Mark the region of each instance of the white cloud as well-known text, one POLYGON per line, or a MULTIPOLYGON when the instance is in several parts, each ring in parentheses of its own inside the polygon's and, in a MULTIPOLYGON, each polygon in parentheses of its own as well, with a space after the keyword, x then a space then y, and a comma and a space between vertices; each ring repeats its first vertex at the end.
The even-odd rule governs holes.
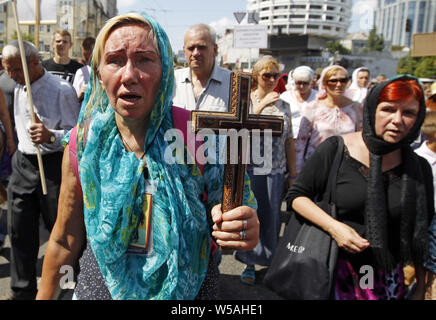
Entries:
POLYGON ((220 20, 209 23, 209 24, 216 32, 216 33, 220 35, 224 33, 227 28, 233 28, 236 22, 236 20, 232 20, 226 17, 222 18, 220 20))
POLYGON ((352 13, 353 19, 357 19, 360 30, 368 30, 372 28, 374 21, 374 11, 377 7, 377 0, 359 0, 353 5, 352 9, 352 13))
POLYGON ((135 0, 121 0, 123 1, 118 1, 117 4, 118 9, 122 10, 127 9, 133 9, 133 8, 136 4, 139 1, 135 0))

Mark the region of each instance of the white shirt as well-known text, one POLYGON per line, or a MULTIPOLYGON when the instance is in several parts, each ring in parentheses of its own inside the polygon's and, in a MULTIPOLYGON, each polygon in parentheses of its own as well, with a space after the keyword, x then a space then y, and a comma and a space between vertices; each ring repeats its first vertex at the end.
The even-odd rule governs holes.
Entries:
POLYGON ((435 192, 434 196, 435 208, 436 206, 436 153, 429 149, 427 145, 427 141, 424 141, 421 146, 417 149, 415 151, 418 155, 426 159, 429 163, 432 169, 433 176, 434 192, 435 192))
POLYGON ((317 91, 312 89, 311 88, 311 93, 308 99, 302 103, 297 100, 295 93, 290 90, 294 89, 291 89, 284 92, 280 95, 280 98, 288 103, 290 107, 293 133, 295 140, 298 136, 298 134, 302 117, 301 113, 308 103, 312 101, 316 100, 317 91))
MULTIPOLYGON (((71 128, 76 125, 80 109, 80 104, 78 100, 77 95, 70 83, 44 70, 44 75, 40 78, 31 84, 32 95, 34 107, 34 112, 43 123, 45 127, 51 131, 56 137, 56 141, 52 144, 46 143, 40 145, 41 154, 47 154, 55 152, 64 151, 60 141, 71 128)), ((31 124, 31 118, 27 90, 25 86, 17 84, 14 94, 14 115, 18 139, 18 150, 25 154, 36 155, 36 149, 29 135, 29 128, 31 124)))
POLYGON ((227 112, 229 103, 230 77, 231 71, 220 67, 215 63, 212 73, 205 88, 196 102, 191 77, 190 68, 184 68, 175 71, 175 92, 173 98, 173 105, 179 107, 189 110, 199 110, 208 111, 227 112))
POLYGON ((83 86, 83 85, 87 85, 89 80, 91 68, 87 65, 77 70, 77 71, 74 78, 73 86, 76 91, 77 95, 79 94, 83 86))

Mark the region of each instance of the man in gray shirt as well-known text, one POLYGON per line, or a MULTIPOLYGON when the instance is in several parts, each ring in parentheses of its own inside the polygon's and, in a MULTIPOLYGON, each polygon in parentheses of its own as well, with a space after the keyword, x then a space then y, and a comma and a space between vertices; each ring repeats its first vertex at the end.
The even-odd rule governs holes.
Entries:
POLYGON ((189 110, 197 110, 227 112, 228 108, 230 80, 230 71, 217 65, 215 60, 218 50, 216 42, 216 33, 212 28, 204 24, 191 25, 185 33, 184 42, 184 51, 189 67, 175 71, 175 93, 173 100, 173 105, 189 110))
POLYGON ((39 247, 39 217, 42 216, 46 228, 51 231, 57 217, 57 204, 61 180, 61 168, 63 152, 61 140, 68 131, 76 124, 80 107, 75 91, 68 82, 46 71, 39 60, 37 49, 29 42, 24 41, 24 49, 27 62, 36 119, 36 123, 32 124, 25 80, 18 43, 13 41, 3 48, 3 65, 9 76, 17 82, 14 95, 14 113, 15 123, 18 139, 18 148, 12 159, 12 172, 8 186, 8 227, 11 243, 11 293, 1 298, 11 300, 34 299, 37 290, 36 277, 36 264, 39 247), (43 196, 35 144, 39 145, 42 156, 48 194, 43 196))

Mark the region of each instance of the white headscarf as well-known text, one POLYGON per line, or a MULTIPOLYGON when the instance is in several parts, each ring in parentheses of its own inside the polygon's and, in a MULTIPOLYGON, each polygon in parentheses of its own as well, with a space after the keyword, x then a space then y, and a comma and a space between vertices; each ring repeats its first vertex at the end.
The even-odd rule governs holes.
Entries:
POLYGON ((312 81, 314 78, 315 73, 310 67, 306 66, 300 66, 293 70, 290 70, 288 76, 288 80, 286 88, 289 90, 290 89, 295 89, 295 79, 304 79, 308 81, 312 81))
POLYGON ((368 73, 370 72, 368 68, 364 67, 361 67, 353 71, 352 78, 352 82, 349 88, 350 96, 348 97, 354 101, 357 101, 361 103, 366 97, 368 92, 368 88, 370 84, 369 80, 368 83, 365 87, 360 87, 358 84, 358 73, 362 71, 367 71, 368 73))

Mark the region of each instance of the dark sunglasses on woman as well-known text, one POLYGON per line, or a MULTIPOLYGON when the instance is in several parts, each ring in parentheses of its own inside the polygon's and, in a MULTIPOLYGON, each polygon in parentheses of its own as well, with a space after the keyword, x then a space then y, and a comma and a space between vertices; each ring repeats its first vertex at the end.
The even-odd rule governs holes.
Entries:
POLYGON ((349 82, 349 78, 341 78, 339 79, 331 79, 327 80, 327 83, 330 84, 337 84, 339 81, 341 84, 345 84, 349 82))
POLYGON ((278 73, 266 73, 262 74, 263 81, 264 79, 265 81, 271 78, 272 77, 275 79, 273 80, 277 80, 279 78, 280 74, 278 73))

